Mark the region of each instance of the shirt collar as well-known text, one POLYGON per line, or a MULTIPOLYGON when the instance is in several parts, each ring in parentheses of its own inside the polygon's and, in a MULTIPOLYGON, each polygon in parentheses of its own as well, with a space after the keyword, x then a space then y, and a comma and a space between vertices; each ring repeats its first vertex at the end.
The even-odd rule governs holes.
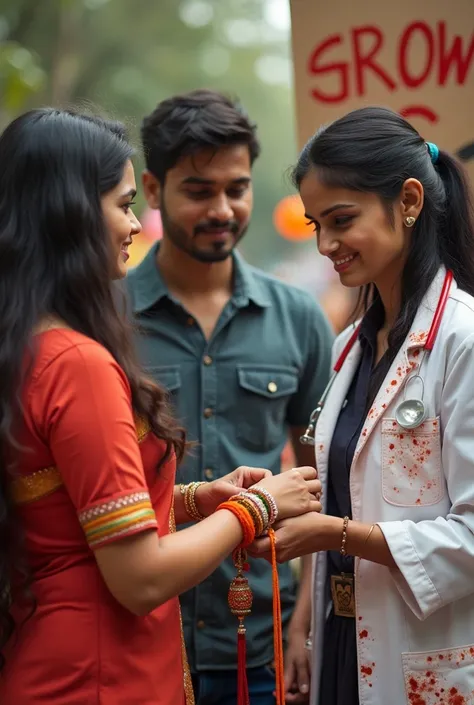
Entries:
MULTIPOLYGON (((143 312, 159 302, 163 298, 173 298, 157 266, 157 255, 160 243, 156 242, 152 246, 140 264, 129 272, 128 276, 133 288, 133 309, 135 313, 143 312)), ((271 302, 259 276, 257 271, 246 262, 240 254, 234 251, 232 255, 234 267, 234 289, 232 299, 237 307, 244 307, 251 302, 260 307, 270 306, 271 302)))

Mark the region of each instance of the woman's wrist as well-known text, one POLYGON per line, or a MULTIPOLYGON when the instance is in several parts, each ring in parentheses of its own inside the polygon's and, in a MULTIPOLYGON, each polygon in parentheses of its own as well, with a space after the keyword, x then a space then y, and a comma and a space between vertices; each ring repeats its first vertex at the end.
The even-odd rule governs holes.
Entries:
POLYGON ((321 543, 322 548, 317 550, 323 550, 340 551, 342 545, 343 529, 344 523, 342 518, 321 514, 321 525, 318 530, 318 535, 317 540, 321 543))

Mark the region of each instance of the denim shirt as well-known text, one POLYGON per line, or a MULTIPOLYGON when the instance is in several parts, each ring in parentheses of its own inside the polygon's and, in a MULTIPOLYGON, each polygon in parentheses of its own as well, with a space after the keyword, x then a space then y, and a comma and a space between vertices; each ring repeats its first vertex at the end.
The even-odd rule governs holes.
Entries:
MULTIPOLYGON (((286 284, 248 265, 237 252, 233 256, 233 293, 208 341, 198 323, 169 292, 156 265, 159 243, 154 245, 141 264, 130 272, 126 281, 134 316, 139 325, 137 344, 142 363, 152 377, 168 389, 177 416, 187 431, 188 440, 197 442, 178 470, 177 482, 209 481, 223 476, 241 465, 267 468, 279 474, 281 453, 288 438, 289 427, 305 425, 328 379, 332 333, 319 307, 308 293, 286 284)), ((184 631, 192 671, 234 669, 237 665, 236 635, 237 619, 230 613, 226 595, 235 570, 230 557, 203 583, 181 596, 184 631)), ((246 619, 249 668, 271 663, 273 656, 272 582, 270 565, 264 561, 250 559, 249 581, 254 595, 252 614, 246 619)), ((295 602, 295 587, 290 565, 280 566, 280 584, 283 624, 287 626, 295 602)))

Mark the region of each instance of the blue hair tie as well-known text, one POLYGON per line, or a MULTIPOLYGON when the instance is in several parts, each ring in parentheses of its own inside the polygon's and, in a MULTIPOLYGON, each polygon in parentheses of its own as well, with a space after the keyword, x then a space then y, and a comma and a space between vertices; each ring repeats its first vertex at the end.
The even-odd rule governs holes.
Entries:
POLYGON ((439 155, 439 149, 436 144, 430 142, 426 142, 426 144, 431 160, 434 166, 437 163, 439 155))

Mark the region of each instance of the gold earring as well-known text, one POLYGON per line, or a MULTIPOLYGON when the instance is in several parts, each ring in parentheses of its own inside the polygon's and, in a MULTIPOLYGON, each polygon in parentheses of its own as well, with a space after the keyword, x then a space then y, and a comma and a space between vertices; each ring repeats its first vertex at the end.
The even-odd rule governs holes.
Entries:
POLYGON ((416 218, 412 216, 409 216, 404 219, 404 222, 407 227, 411 227, 415 224, 416 218))

